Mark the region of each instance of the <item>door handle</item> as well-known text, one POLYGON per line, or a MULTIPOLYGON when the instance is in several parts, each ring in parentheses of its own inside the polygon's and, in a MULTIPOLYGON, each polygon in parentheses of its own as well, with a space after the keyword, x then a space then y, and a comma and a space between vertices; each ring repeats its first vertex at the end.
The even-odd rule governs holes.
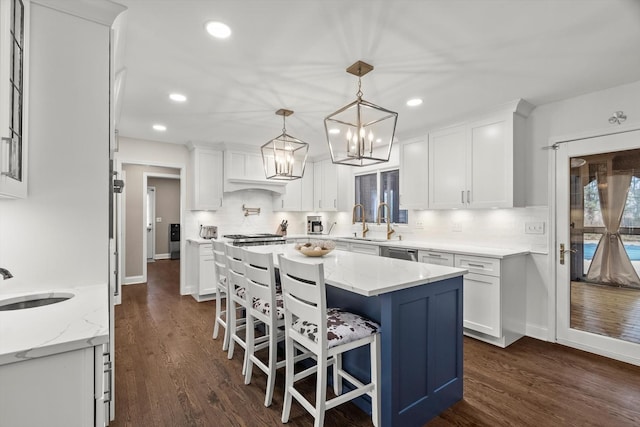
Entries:
POLYGON ((559 260, 561 265, 564 265, 565 263, 565 253, 569 252, 571 253, 575 253, 578 251, 574 249, 565 249, 565 245, 566 244, 562 243, 560 245, 560 252, 559 256, 560 260, 559 260))

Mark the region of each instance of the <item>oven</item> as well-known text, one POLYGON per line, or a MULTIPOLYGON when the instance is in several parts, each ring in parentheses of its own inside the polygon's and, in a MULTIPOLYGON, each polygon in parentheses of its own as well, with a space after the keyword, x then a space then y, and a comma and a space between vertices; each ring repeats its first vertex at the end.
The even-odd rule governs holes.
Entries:
POLYGON ((225 238, 230 239, 234 246, 258 246, 263 245, 286 244, 286 238, 280 235, 264 233, 265 234, 234 234, 224 235, 225 238))

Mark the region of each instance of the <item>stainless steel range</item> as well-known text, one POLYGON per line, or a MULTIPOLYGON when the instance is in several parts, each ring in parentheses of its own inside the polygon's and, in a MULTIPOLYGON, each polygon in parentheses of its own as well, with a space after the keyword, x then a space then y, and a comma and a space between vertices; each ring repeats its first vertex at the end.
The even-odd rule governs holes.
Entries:
POLYGON ((234 234, 224 235, 223 237, 227 238, 232 240, 232 244, 236 246, 257 246, 261 245, 286 244, 286 238, 280 235, 272 234, 264 233, 266 234, 234 234))

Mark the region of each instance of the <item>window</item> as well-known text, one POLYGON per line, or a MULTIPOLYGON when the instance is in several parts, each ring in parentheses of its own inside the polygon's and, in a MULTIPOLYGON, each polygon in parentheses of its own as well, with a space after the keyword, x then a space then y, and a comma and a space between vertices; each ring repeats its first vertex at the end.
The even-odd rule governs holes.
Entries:
MULTIPOLYGON (((408 217, 407 210, 401 210, 399 207, 399 170, 381 171, 355 176, 355 203, 364 205, 365 222, 378 222, 377 210, 380 202, 386 203, 389 207, 392 223, 408 223, 408 217)), ((382 222, 386 222, 386 209, 382 214, 382 222)), ((359 209, 356 213, 356 218, 360 218, 359 209)))

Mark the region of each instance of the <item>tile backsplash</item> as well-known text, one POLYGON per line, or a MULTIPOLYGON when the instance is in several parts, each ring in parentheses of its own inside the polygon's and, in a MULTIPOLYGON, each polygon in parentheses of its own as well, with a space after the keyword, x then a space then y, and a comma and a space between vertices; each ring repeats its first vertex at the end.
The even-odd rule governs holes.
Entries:
MULTIPOLYGON (((548 253, 548 237, 549 209, 545 206, 522 208, 474 210, 409 210, 409 225, 394 225, 395 232, 391 237, 396 241, 401 235, 404 240, 424 240, 454 242, 461 242, 481 246, 525 247, 536 253, 548 253), (542 234, 529 234, 524 231, 527 223, 544 223, 542 234)), ((256 190, 236 191, 224 194, 223 205, 218 211, 187 211, 184 223, 187 238, 198 237, 199 225, 218 225, 218 235, 230 234, 271 233, 276 231, 281 221, 286 219, 289 223, 288 234, 306 234, 306 215, 322 215, 326 234, 335 221, 331 236, 346 236, 361 232, 361 224, 351 225, 351 212, 274 212, 271 192, 256 190), (250 208, 260 208, 260 214, 244 215, 243 205, 250 208)), ((370 230, 368 237, 385 238, 386 225, 367 224, 370 230)))

